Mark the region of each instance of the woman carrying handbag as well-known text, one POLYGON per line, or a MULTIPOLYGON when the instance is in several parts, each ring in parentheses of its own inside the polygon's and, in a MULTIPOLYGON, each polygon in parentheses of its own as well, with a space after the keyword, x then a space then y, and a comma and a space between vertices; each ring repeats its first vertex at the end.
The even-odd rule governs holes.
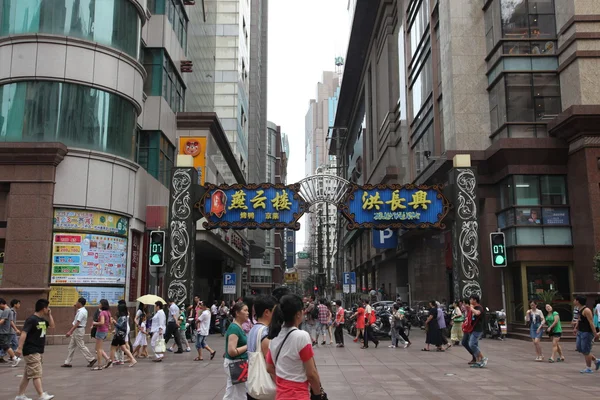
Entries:
POLYGON ((269 330, 268 327, 271 322, 273 313, 278 301, 272 296, 266 295, 259 295, 254 302, 254 307, 257 323, 253 326, 248 335, 248 354, 249 358, 248 367, 248 381, 246 382, 247 396, 247 400, 272 400, 275 398, 276 388, 274 378, 268 373, 266 363, 266 355, 268 354, 270 341, 268 337, 269 330))
POLYGON ((322 389, 319 375, 316 366, 310 335, 306 332, 298 329, 303 320, 303 306, 302 299, 296 295, 286 295, 281 298, 280 305, 276 307, 270 328, 269 336, 277 335, 271 341, 267 358, 267 370, 271 375, 276 377, 276 400, 326 400, 327 396, 322 389))

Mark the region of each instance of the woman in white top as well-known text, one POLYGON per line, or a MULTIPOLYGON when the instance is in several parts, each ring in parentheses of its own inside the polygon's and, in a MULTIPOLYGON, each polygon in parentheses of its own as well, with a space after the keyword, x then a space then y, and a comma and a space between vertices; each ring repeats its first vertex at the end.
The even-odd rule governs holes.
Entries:
POLYGON ((310 334, 297 328, 303 321, 303 306, 302 299, 296 295, 284 295, 280 301, 280 306, 275 309, 277 313, 273 317, 269 332, 269 336, 277 334, 272 340, 269 346, 269 352, 267 356, 267 369, 270 374, 275 377, 277 389, 276 400, 310 400, 309 384, 313 393, 320 393, 321 383, 314 359, 314 354, 310 334), (278 326, 283 323, 282 327, 278 326))
POLYGON ((151 332, 152 334, 151 345, 155 352, 156 358, 152 361, 158 362, 162 361, 164 355, 164 351, 159 353, 155 349, 158 339, 163 337, 166 330, 166 316, 163 310, 163 304, 160 300, 155 303, 155 313, 152 319, 151 332))
POLYGON ((531 337, 537 354, 536 361, 540 362, 543 361, 543 356, 542 349, 540 341, 542 337, 543 333, 543 327, 545 323, 545 318, 543 313, 537 306, 537 301, 531 301, 530 306, 531 307, 527 312, 525 318, 526 322, 530 323, 530 337, 531 337))

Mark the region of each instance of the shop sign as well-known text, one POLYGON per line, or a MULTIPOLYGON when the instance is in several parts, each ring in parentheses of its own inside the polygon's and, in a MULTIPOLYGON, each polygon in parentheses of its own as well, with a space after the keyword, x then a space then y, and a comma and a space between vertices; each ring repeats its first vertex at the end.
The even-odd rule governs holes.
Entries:
POLYGON ((51 270, 51 283, 73 283, 77 284, 86 283, 125 284, 127 256, 127 239, 104 235, 65 233, 54 233, 53 238, 52 265, 51 270))
POLYGON ((53 307, 73 307, 81 296, 87 300, 86 306, 98 306, 100 299, 107 299, 110 305, 117 305, 119 300, 124 300, 125 294, 125 287, 98 287, 76 286, 51 286, 49 296, 50 305, 53 307))
POLYGON ((55 209, 54 213, 53 228, 56 231, 74 231, 95 232, 123 236, 127 236, 128 230, 128 218, 117 215, 108 213, 80 210, 55 209))
POLYGON ((310 257, 309 253, 307 252, 298 252, 298 259, 309 259, 310 257))
POLYGON ((341 212, 350 222, 347 226, 348 230, 357 229, 390 229, 431 228, 444 228, 442 221, 449 211, 450 203, 443 194, 440 186, 436 185, 431 186, 406 184, 408 185, 365 185, 361 186, 353 185, 349 190, 345 202, 341 206, 341 212))
POLYGON ((206 220, 202 225, 207 229, 221 228, 226 229, 257 229, 287 228, 297 230, 300 226, 298 221, 305 211, 305 203, 299 195, 299 185, 266 184, 238 185, 222 185, 218 186, 211 184, 205 185, 207 190, 199 205, 201 212, 206 220))
POLYGON ((285 272, 284 277, 286 285, 287 284, 292 284, 297 283, 299 282, 298 273, 296 272, 285 272))
POLYGON ((569 225, 569 210, 566 208, 542 208, 543 225, 569 225))
POLYGON ((132 232, 131 261, 131 267, 129 281, 130 279, 129 294, 129 301, 133 303, 138 296, 138 278, 140 262, 141 242, 141 234, 138 232, 132 232))

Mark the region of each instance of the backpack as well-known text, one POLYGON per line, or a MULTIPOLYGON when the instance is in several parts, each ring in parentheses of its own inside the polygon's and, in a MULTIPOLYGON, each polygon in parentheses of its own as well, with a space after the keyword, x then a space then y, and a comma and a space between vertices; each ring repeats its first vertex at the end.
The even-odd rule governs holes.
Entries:
POLYGON ((310 314, 312 319, 314 320, 318 320, 319 314, 319 312, 318 305, 314 305, 313 309, 311 310, 311 314, 310 314))
POLYGON ((473 318, 473 314, 471 309, 469 308, 466 315, 465 319, 462 325, 462 329, 464 333, 472 333, 476 325, 479 321, 482 316, 482 314, 481 314, 475 318, 473 318))

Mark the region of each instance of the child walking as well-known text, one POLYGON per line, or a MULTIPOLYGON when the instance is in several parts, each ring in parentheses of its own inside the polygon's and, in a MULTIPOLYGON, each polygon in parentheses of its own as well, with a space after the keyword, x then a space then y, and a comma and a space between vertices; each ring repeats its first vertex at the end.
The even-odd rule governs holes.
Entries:
POLYGON ((147 342, 146 319, 146 314, 141 314, 139 318, 139 323, 138 325, 139 329, 134 344, 134 349, 133 356, 137 358, 139 353, 139 358, 148 358, 147 347, 147 342), (141 348, 141 353, 139 352, 141 348))

